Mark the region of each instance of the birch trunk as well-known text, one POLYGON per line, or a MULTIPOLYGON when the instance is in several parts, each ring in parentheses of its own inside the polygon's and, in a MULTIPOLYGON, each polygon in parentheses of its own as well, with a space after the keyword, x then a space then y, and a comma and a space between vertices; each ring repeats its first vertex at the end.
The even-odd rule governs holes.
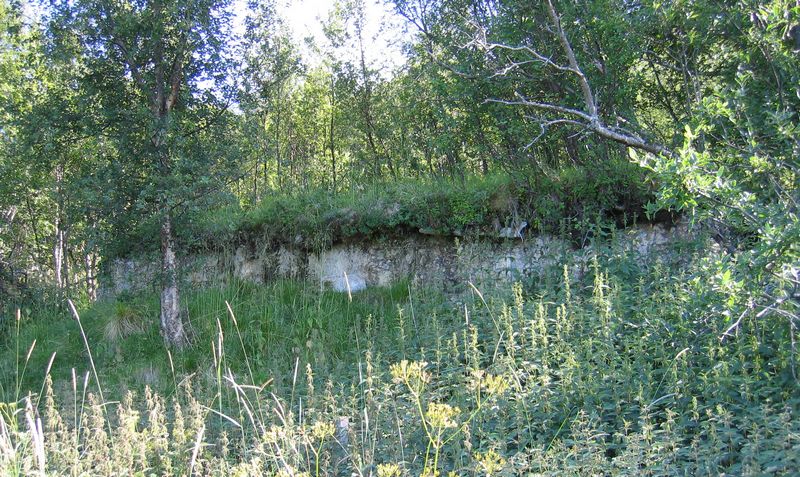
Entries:
POLYGON ((54 282, 57 290, 61 291, 64 287, 63 268, 64 251, 63 246, 63 232, 60 228, 60 224, 57 218, 55 222, 56 230, 54 235, 53 256, 54 282))
POLYGON ((161 229, 162 275, 163 285, 160 304, 161 311, 160 322, 162 335, 166 342, 172 346, 179 348, 183 347, 188 341, 183 324, 180 311, 180 304, 177 275, 177 266, 174 248, 174 235, 171 220, 171 213, 166 211, 162 220, 161 229))

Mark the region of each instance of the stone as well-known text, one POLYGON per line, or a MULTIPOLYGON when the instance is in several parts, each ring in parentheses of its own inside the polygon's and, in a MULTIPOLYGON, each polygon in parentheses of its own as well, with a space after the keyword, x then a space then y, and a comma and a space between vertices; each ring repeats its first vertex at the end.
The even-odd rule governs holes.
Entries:
POLYGON ((369 276, 373 274, 370 269, 370 265, 375 263, 376 257, 369 255, 358 247, 339 245, 327 251, 309 256, 309 272, 313 278, 317 278, 323 285, 327 284, 333 289, 340 292, 357 291, 366 288, 369 276))
POLYGON ((350 275, 343 273, 339 278, 329 278, 328 281, 334 291, 351 293, 360 291, 366 289, 366 282, 363 276, 357 273, 350 275))
POLYGON ((264 277, 265 270, 264 259, 260 257, 246 245, 237 248, 234 258, 234 276, 239 279, 255 283, 262 284, 265 282, 264 277))
POLYGON ((185 275, 184 281, 194 285, 210 286, 221 279, 222 265, 222 260, 219 256, 213 255, 199 255, 201 256, 192 257, 183 264, 180 267, 185 275))
POLYGON ((512 223, 509 227, 500 228, 499 235, 500 238, 515 239, 522 239, 523 237, 522 233, 525 228, 527 228, 528 224, 526 221, 512 223))
POLYGON ((276 253, 277 263, 277 273, 279 277, 288 278, 300 278, 301 272, 301 268, 300 264, 301 258, 298 252, 285 247, 281 246, 276 253))

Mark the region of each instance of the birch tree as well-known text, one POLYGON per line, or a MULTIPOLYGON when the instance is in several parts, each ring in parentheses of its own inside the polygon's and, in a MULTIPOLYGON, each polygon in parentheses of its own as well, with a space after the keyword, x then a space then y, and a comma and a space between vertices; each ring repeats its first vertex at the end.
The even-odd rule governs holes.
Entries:
MULTIPOLYGON (((189 341, 182 319, 175 240, 174 219, 177 208, 215 180, 212 164, 215 158, 186 157, 185 151, 198 149, 186 146, 224 114, 225 76, 229 64, 225 58, 227 16, 227 0, 155 0, 149 1, 85 0, 81 1, 58 1, 54 2, 49 28, 57 53, 82 58, 86 65, 85 72, 76 79, 89 102, 80 121, 89 130, 101 130, 115 141, 126 171, 138 177, 137 202, 144 212, 156 214, 160 225, 160 246, 162 273, 160 325, 163 337, 168 344, 179 348, 189 341)), ((118 176, 118 187, 131 186, 118 176)))

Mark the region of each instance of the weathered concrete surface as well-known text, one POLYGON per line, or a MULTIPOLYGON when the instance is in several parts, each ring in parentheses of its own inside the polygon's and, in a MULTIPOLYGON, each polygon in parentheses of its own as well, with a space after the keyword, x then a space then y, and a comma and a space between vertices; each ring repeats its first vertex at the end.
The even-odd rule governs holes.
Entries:
MULTIPOLYGON (((420 235, 373 241, 342 243, 320 253, 311 253, 285 246, 274 249, 265 248, 251 243, 240 245, 231 258, 217 254, 192 256, 182 260, 183 282, 196 286, 208 286, 225 281, 231 277, 260 284, 279 278, 309 279, 338 291, 355 291, 374 286, 385 286, 402 279, 425 285, 442 286, 469 281, 486 286, 499 285, 540 274, 549 267, 566 260, 579 265, 587 262, 597 251, 589 246, 576 250, 564 240, 547 235, 501 240, 448 238, 420 235)), ((633 253, 643 258, 657 253, 674 240, 689 236, 685 226, 668 227, 648 224, 617 231, 614 238, 601 245, 623 253, 633 253)), ((145 260, 116 260, 109 268, 109 275, 104 286, 105 295, 114 295, 127 291, 135 291, 157 286, 159 266, 145 260)))

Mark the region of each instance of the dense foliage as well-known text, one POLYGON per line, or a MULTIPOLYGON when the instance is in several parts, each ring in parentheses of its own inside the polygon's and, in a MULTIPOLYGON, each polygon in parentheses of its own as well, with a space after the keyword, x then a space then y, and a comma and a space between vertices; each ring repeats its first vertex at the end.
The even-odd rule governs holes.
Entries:
POLYGON ((797 329, 800 312, 800 5, 797 0, 540 0, 385 0, 404 30, 404 63, 389 69, 373 55, 369 7, 365 0, 337 0, 321 23, 323 36, 297 41, 278 1, 176 0, 70 0, 47 2, 0 0, 0 403, 0 471, 12 474, 247 474, 470 475, 558 474, 753 475, 797 473, 798 402, 797 329), (566 235, 578 247, 593 241, 597 262, 577 281, 560 267, 508 290, 466 288, 453 297, 407 284, 347 297, 295 282, 258 287, 230 281, 213 290, 181 290, 177 256, 254 241, 265 246, 286 243, 315 252, 339 241, 372 240, 394 234, 493 237, 525 224, 527 236, 543 233, 566 235), (652 264, 602 249, 602 234, 638 221, 678 218, 694 229, 696 242, 681 244, 652 264), (161 292, 96 302, 103 266, 117 257, 159 255, 161 292), (242 37, 232 28, 232 15, 241 15, 242 37))
MULTIPOLYGON (((592 236, 591 228, 598 224, 622 227, 649 220, 670 221, 670 215, 646 216, 646 204, 655 199, 652 187, 646 184, 643 170, 627 161, 618 161, 588 170, 585 166, 565 168, 552 177, 515 177, 501 173, 455 181, 431 180, 400 180, 387 184, 371 185, 336 194, 322 187, 295 194, 278 194, 263 199, 256 206, 245 208, 234 202, 202 213, 177 216, 178 242, 187 251, 222 251, 241 241, 257 242, 266 245, 287 244, 300 249, 320 251, 346 239, 377 239, 381 237, 423 234, 447 237, 479 237, 499 238, 503 228, 524 225, 525 234, 560 234, 580 245, 592 236)), ((107 244, 106 257, 146 256, 157 251, 157 222, 150 220, 128 230, 121 240, 107 244)))

